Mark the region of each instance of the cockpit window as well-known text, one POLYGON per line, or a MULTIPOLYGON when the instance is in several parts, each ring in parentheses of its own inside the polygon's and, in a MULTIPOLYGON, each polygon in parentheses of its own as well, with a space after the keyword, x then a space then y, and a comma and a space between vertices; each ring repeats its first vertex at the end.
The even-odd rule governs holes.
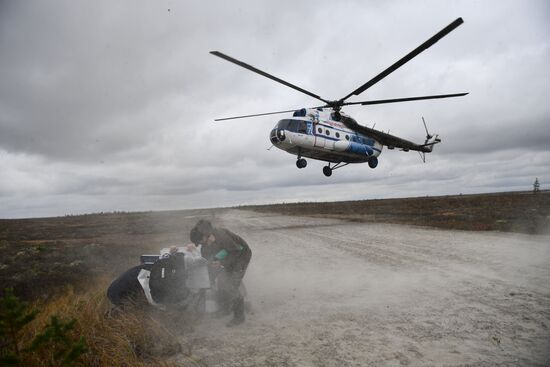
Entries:
POLYGON ((289 125, 290 120, 286 119, 284 120, 280 120, 277 125, 278 128, 281 129, 287 129, 288 127, 288 123, 289 125))
POLYGON ((278 126, 279 129, 284 129, 293 132, 303 133, 307 133, 307 125, 306 121, 300 120, 289 119, 286 119, 279 121, 278 126))
POLYGON ((300 133, 306 134, 307 132, 307 125, 305 121, 300 120, 299 122, 298 120, 298 127, 297 132, 300 133))
POLYGON ((286 128, 290 131, 295 132, 297 131, 298 124, 298 121, 294 120, 290 120, 288 124, 288 128, 286 128))

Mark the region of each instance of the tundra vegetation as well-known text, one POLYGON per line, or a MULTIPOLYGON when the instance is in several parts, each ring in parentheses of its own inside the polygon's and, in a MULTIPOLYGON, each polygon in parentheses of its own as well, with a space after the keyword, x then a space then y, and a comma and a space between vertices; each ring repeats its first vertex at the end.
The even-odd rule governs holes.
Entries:
MULTIPOLYGON (((139 303, 129 303, 123 312, 113 312, 105 294, 109 281, 125 270, 139 263, 139 254, 154 253, 166 245, 187 243, 190 229, 200 217, 214 218, 227 209, 126 213, 104 213, 47 218, 21 219, 0 219, 0 285, 0 360, 2 365, 35 366, 87 365, 94 366, 169 366, 176 353, 180 364, 182 354, 189 365, 205 365, 194 357, 185 342, 185 331, 193 327, 189 324, 175 325, 169 315, 155 312, 139 303)), ((386 222, 465 230, 490 230, 539 234, 548 234, 550 227, 550 192, 542 190, 536 193, 526 192, 319 203, 300 203, 253 206, 242 206, 237 209, 291 215, 335 218, 363 223, 386 222)))

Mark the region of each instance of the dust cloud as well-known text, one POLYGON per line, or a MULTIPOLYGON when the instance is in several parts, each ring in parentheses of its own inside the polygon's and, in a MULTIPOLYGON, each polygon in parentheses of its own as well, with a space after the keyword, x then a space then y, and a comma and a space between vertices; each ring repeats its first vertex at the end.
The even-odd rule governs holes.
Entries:
POLYGON ((260 214, 235 210, 225 212, 215 219, 216 224, 227 227, 245 238, 253 250, 253 257, 245 278, 251 310, 244 325, 236 328, 226 328, 224 319, 205 318, 185 340, 191 343, 193 353, 210 366, 295 366, 444 365, 487 364, 548 365, 550 361, 550 306, 550 237, 491 232, 447 231, 386 224, 361 224, 332 220, 260 214))

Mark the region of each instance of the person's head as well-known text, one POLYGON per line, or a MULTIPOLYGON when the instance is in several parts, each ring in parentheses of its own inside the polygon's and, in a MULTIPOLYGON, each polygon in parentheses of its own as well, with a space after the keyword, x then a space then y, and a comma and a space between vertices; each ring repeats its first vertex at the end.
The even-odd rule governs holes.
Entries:
POLYGON ((202 235, 209 236, 213 231, 213 227, 210 221, 204 219, 200 219, 195 226, 199 231, 202 235))
POLYGON ((211 223, 207 220, 201 219, 197 223, 192 229, 190 233, 190 241, 197 245, 202 244, 207 245, 213 242, 213 227, 211 223))
POLYGON ((200 232, 196 226, 192 228, 190 232, 190 238, 191 242, 195 244, 195 245, 199 245, 202 241, 203 236, 200 232))

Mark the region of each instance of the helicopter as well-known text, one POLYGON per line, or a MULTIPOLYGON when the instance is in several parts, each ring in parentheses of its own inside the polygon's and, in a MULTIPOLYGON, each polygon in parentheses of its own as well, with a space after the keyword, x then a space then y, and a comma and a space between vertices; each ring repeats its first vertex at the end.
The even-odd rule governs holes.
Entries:
POLYGON ((301 169, 308 165, 304 157, 327 162, 323 169, 324 175, 328 177, 332 175, 333 170, 343 167, 351 163, 368 163, 369 167, 375 169, 378 165, 378 158, 384 146, 391 150, 397 148, 404 152, 417 151, 425 163, 425 155, 432 152, 435 145, 441 142, 440 136, 430 134, 423 117, 422 119, 426 133, 426 138, 423 144, 418 144, 391 134, 360 124, 354 119, 342 111, 342 107, 353 105, 372 105, 432 99, 438 99, 464 96, 469 93, 445 94, 353 102, 345 101, 352 96, 358 96, 444 37, 463 23, 463 19, 459 17, 426 41, 380 73, 347 95, 337 100, 329 100, 229 56, 218 51, 210 51, 211 54, 277 82, 323 102, 325 104, 315 107, 220 118, 214 121, 220 121, 287 113, 292 112, 292 117, 280 120, 269 134, 270 142, 276 147, 297 156, 296 166, 301 169))

